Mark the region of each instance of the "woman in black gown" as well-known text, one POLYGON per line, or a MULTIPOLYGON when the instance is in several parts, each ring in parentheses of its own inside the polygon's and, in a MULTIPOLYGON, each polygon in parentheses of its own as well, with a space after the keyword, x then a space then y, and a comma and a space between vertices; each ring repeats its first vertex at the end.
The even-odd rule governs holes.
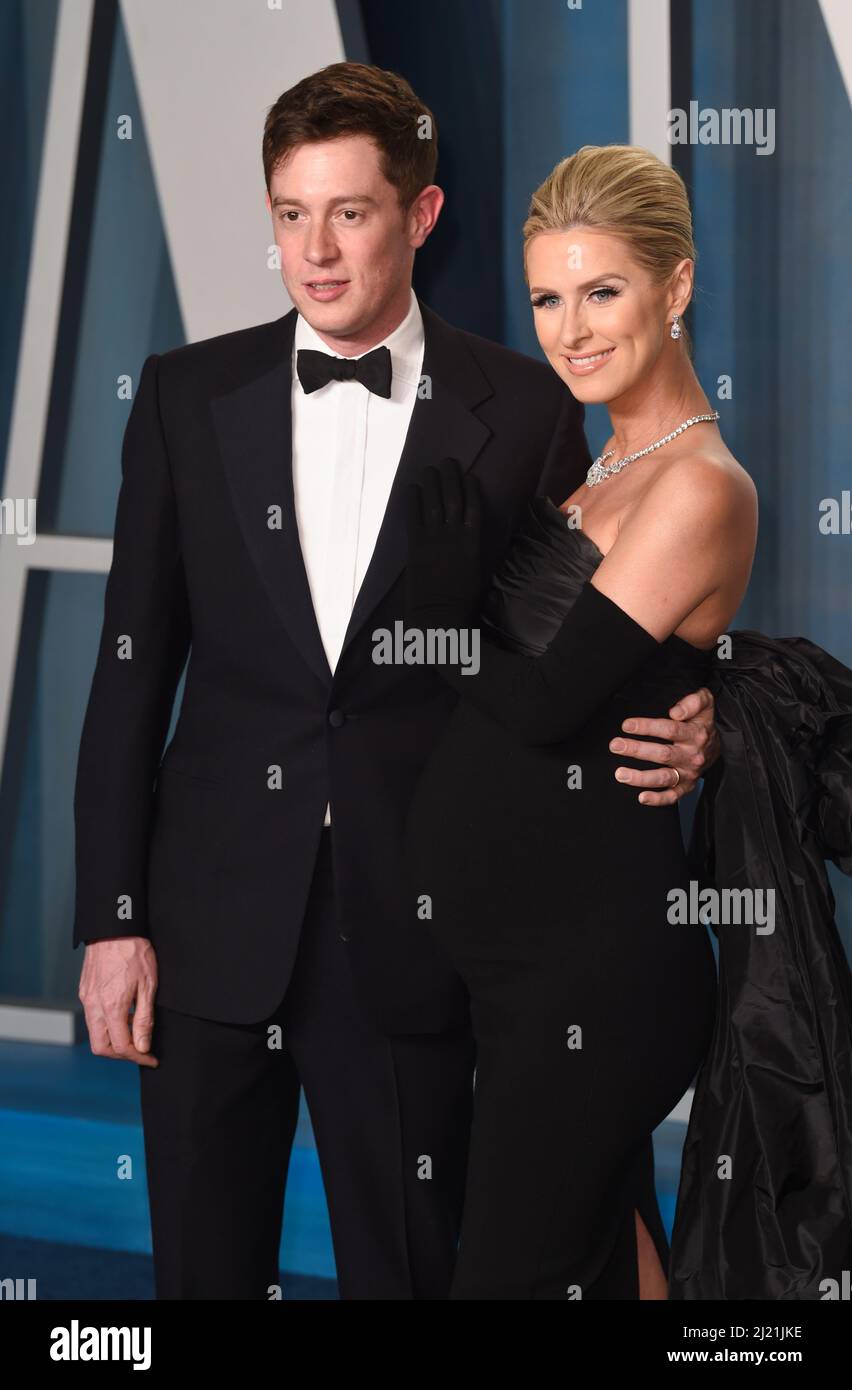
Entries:
MULTIPOLYGON (((648 661, 571 733, 557 741, 532 745, 464 698, 467 677, 452 722, 420 782, 409 816, 407 836, 413 892, 431 897, 430 926, 468 985, 478 1052, 472 1137, 459 1261, 452 1298, 638 1298, 634 1211, 638 1211, 665 1268, 668 1248, 655 1197, 651 1135, 690 1085, 709 1045, 715 1006, 715 963, 706 927, 676 926, 667 921, 668 893, 689 883, 676 805, 650 813, 614 783, 606 738, 628 713, 652 715, 706 680, 704 655, 673 635, 659 648, 628 631, 631 652, 648 661)), ((485 608, 500 619, 499 635, 511 650, 535 655, 548 628, 560 625, 553 594, 567 615, 602 558, 584 533, 569 528, 552 502, 535 501, 485 608)), ((617 641, 617 623, 603 610, 600 641, 617 641)))
POLYGON ((407 874, 417 910, 468 985, 477 1047, 473 1127, 459 1256, 451 1298, 503 1299, 664 1297, 668 1249, 654 1191, 652 1133, 692 1082, 710 1044, 716 1000, 716 968, 706 926, 673 919, 672 896, 690 885, 676 806, 648 811, 614 780, 608 733, 629 714, 652 714, 706 681, 713 646, 738 607, 750 570, 757 521, 753 487, 723 444, 686 352, 678 321, 691 295, 693 255, 687 198, 677 175, 643 150, 587 147, 558 166, 535 196, 526 230, 526 264, 540 341, 550 362, 583 401, 606 401, 614 424, 612 459, 560 508, 543 496, 532 502, 481 604, 475 469, 463 478, 456 464, 429 470, 411 496, 408 622, 416 628, 454 630, 478 622, 482 641, 475 675, 450 660, 437 668, 462 697, 418 785, 407 822, 407 874), (640 1290, 639 1258, 644 1242, 654 1242, 644 1279, 640 1290))

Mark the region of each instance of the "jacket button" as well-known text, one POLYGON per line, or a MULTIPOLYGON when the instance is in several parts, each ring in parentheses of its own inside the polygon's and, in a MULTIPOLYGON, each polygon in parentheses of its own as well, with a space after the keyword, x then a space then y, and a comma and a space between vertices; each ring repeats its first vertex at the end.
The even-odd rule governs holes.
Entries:
POLYGON ((328 721, 331 726, 336 728, 341 726, 345 723, 346 717, 343 711, 339 709, 334 709, 329 712, 328 721))

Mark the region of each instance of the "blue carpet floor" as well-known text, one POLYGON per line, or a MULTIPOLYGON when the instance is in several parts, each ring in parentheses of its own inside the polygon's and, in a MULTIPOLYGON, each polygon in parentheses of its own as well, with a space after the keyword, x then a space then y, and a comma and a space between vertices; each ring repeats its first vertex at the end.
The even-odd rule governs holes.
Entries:
MULTIPOLYGON (((0 1235, 0 1270, 8 1277, 36 1280, 36 1292, 39 1300, 119 1300, 140 1301, 155 1299, 152 1257, 139 1254, 0 1235)), ((324 1301, 338 1299, 336 1281, 280 1271, 280 1279, 284 1301, 299 1300, 324 1301)))

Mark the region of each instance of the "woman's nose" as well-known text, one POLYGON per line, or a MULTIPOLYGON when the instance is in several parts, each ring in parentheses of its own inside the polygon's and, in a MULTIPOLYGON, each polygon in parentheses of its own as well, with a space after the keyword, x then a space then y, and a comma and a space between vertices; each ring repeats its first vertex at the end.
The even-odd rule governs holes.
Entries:
POLYGON ((571 312, 566 310, 560 328, 560 345, 565 349, 576 349, 589 340, 590 332, 585 316, 581 313, 571 312))

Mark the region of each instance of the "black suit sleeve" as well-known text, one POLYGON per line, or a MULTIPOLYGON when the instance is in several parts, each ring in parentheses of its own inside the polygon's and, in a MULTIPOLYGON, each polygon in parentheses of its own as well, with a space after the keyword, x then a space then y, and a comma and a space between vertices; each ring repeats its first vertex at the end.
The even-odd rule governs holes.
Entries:
POLYGON ((548 496, 556 505, 561 505, 583 482, 592 460, 584 430, 584 408, 563 384, 559 388, 560 409, 554 427, 537 491, 538 495, 548 496))
POLYGON ((175 693, 190 645, 191 632, 176 505, 159 404, 159 358, 153 354, 146 359, 125 432, 122 451, 122 479, 117 506, 112 563, 107 582, 100 645, 81 737, 74 796, 76 892, 73 945, 114 936, 147 936, 147 864, 155 775, 168 727, 175 693))
POLYGON ((506 727, 518 740, 531 745, 557 743, 575 733, 659 647, 657 640, 607 596, 587 581, 545 653, 536 657, 512 653, 479 637, 479 670, 465 675, 460 663, 436 665, 436 669, 460 696, 506 727))

